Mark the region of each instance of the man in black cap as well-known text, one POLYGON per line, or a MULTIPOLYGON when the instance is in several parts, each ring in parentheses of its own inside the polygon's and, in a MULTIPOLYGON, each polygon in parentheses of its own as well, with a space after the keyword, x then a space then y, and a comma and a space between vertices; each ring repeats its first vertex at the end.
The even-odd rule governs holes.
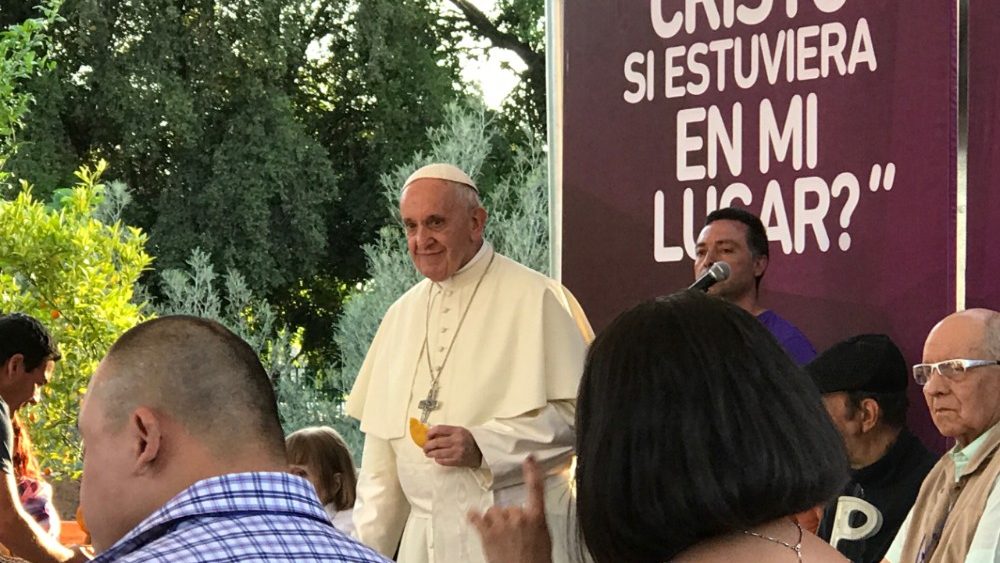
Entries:
POLYGON ((823 395, 824 403, 834 423, 844 440, 852 470, 852 478, 841 497, 826 507, 817 535, 830 542, 842 553, 855 562, 881 562, 915 499, 922 481, 937 460, 906 427, 908 367, 900 351, 888 336, 877 334, 866 334, 850 338, 833 346, 805 367, 823 395))

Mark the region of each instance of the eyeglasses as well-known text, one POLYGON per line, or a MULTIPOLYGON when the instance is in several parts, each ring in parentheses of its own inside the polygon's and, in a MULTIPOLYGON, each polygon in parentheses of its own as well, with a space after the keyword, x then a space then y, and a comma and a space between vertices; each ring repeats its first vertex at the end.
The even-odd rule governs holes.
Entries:
POLYGON ((928 364, 928 363, 917 364, 913 366, 913 377, 917 384, 923 386, 928 382, 935 371, 947 379, 954 381, 961 379, 967 371, 979 367, 1000 365, 1000 361, 994 360, 951 359, 940 362, 928 364))

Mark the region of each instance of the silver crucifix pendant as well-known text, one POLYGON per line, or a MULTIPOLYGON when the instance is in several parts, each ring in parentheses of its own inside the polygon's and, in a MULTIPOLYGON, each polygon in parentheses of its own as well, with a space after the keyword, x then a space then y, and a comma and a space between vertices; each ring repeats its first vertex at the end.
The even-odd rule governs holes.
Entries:
POLYGON ((441 403, 437 399, 438 392, 439 388, 437 382, 434 382, 431 387, 426 398, 418 402, 418 408, 422 411, 421 422, 426 424, 430 414, 432 411, 440 409, 441 403))

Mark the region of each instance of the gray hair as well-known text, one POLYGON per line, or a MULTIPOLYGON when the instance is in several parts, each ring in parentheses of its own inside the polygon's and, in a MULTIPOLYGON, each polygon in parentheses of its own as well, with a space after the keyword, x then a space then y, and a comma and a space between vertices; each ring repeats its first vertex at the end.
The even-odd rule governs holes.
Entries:
POLYGON ((446 183, 452 186, 456 196, 469 210, 474 210, 483 207, 479 195, 478 191, 465 184, 448 180, 445 180, 446 183))

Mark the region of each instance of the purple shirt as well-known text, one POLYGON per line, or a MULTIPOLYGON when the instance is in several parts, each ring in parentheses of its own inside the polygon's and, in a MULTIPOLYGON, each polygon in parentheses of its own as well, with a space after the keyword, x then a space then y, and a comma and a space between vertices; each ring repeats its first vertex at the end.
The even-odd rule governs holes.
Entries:
POLYGON ((804 365, 812 360, 816 355, 816 350, 802 332, 789 322, 770 310, 766 310, 756 317, 772 334, 794 361, 800 365, 804 365))

